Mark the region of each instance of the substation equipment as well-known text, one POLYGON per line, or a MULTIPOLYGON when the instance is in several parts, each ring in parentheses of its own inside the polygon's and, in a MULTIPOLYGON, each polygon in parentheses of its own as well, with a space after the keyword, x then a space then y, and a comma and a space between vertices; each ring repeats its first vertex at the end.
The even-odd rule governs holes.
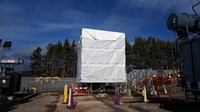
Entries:
POLYGON ((179 43, 179 45, 182 51, 183 63, 183 72, 184 76, 182 79, 182 86, 184 87, 187 98, 189 95, 189 93, 193 93, 195 97, 195 100, 197 100, 197 95, 200 95, 200 50, 200 17, 196 12, 194 8, 200 4, 200 2, 198 2, 198 3, 192 6, 192 8, 195 14, 179 13, 172 13, 168 18, 167 23, 168 29, 174 32, 175 32, 178 37, 179 43))
MULTIPOLYGON (((21 73, 18 73, 14 71, 14 65, 17 64, 23 64, 24 62, 24 60, 20 59, 2 59, 2 56, 0 59, 0 100, 2 100, 6 97, 13 94, 13 93, 18 91, 20 90, 21 78, 21 73)), ((0 47, 1 47, 1 51, 0 52, 2 53, 3 48, 10 48, 11 46, 12 41, 11 43, 11 41, 7 41, 1 46, 0 47)), ((0 41, 2 41, 1 39, 0 41)))

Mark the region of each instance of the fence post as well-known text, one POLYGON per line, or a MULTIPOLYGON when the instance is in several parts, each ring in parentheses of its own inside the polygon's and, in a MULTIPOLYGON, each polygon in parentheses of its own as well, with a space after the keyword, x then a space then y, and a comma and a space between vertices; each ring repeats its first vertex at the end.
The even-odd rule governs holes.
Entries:
POLYGON ((43 91, 43 78, 41 81, 41 91, 43 91))
POLYGON ((26 82, 26 87, 25 92, 29 87, 28 88, 29 85, 29 77, 27 77, 26 82))
POLYGON ((54 80, 54 92, 56 89, 56 80, 54 80))

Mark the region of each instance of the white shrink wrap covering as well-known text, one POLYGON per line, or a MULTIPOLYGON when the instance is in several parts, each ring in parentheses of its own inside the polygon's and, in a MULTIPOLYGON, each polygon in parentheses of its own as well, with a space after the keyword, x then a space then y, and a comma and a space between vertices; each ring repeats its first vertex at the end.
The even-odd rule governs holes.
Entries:
POLYGON ((126 77, 125 60, 125 33, 107 31, 84 28, 83 28, 81 33, 80 40, 78 46, 78 51, 77 72, 77 82, 90 83, 108 83, 125 82, 127 81, 126 77))

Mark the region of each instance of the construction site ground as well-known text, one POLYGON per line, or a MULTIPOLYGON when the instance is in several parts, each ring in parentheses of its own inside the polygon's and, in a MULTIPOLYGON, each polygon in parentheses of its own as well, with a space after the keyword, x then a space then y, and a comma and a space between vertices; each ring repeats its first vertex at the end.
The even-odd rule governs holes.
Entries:
POLYGON ((148 97, 149 102, 144 102, 142 96, 134 96, 136 97, 128 96, 121 96, 120 103, 120 105, 115 105, 113 100, 115 95, 111 95, 103 93, 95 94, 87 96, 80 96, 74 97, 75 102, 77 102, 75 109, 68 109, 66 108, 67 104, 63 104, 63 97, 62 92, 47 92, 45 93, 41 93, 38 95, 34 97, 29 99, 25 102, 17 103, 19 104, 8 103, 0 104, 0 112, 53 112, 190 112, 188 111, 194 112, 198 112, 200 108, 199 105, 200 103, 195 103, 193 98, 191 97, 189 100, 189 102, 185 102, 185 97, 183 93, 174 93, 173 92, 171 101, 169 101, 169 99, 168 95, 160 95, 160 97, 156 96, 154 96, 148 97))

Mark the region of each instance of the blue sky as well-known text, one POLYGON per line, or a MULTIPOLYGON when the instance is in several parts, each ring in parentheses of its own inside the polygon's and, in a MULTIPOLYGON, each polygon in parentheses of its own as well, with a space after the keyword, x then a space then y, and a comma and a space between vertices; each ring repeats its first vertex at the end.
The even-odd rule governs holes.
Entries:
POLYGON ((6 52, 10 52, 6 54, 7 58, 20 58, 25 59, 27 65, 28 64, 30 55, 38 46, 42 47, 44 52, 47 44, 50 42, 54 43, 58 41, 64 41, 67 37, 70 41, 74 40, 78 41, 80 33, 82 28, 90 28, 123 32, 125 33, 128 40, 132 42, 136 36, 141 36, 145 38, 151 36, 167 40, 174 38, 174 34, 167 29, 166 22, 169 15, 173 12, 180 12, 178 13, 186 12, 190 14, 193 14, 191 7, 191 0, 133 0, 0 0, 0 37, 4 42, 9 40, 13 41, 13 48, 9 51, 4 51, 4 57, 6 52))

